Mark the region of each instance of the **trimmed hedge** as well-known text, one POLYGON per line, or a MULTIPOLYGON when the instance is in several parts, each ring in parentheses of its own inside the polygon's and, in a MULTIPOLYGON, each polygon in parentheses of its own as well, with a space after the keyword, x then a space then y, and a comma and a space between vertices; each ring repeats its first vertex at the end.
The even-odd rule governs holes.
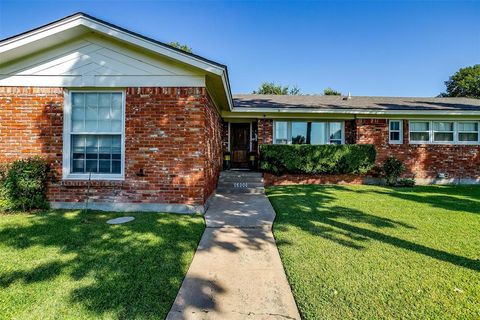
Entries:
POLYGON ((374 145, 262 145, 260 148, 260 170, 278 175, 286 173, 319 174, 363 174, 369 171, 375 165, 376 151, 374 145))

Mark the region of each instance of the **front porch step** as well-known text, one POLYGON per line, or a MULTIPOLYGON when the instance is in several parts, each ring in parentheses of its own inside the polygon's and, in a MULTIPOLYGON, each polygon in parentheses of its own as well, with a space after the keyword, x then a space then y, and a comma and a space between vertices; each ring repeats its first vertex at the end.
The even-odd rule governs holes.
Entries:
POLYGON ((220 179, 225 178, 262 178, 262 173, 258 172, 248 171, 234 171, 231 170, 227 171, 222 171, 220 174, 220 179))
POLYGON ((239 193, 259 194, 264 194, 265 192, 265 188, 263 187, 246 188, 242 188, 218 187, 216 190, 216 192, 220 194, 239 193))
POLYGON ((228 170, 230 171, 221 171, 217 187, 217 193, 242 193, 261 194, 265 193, 265 191, 262 174, 260 172, 246 171, 228 170))
POLYGON ((218 188, 251 188, 264 187, 264 185, 262 181, 253 181, 255 182, 249 181, 230 181, 221 180, 218 184, 218 188))

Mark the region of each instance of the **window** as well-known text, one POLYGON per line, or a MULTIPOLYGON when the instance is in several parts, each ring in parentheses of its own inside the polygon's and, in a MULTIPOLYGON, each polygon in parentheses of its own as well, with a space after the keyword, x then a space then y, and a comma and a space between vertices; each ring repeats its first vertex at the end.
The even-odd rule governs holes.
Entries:
POLYGON ((389 123, 389 143, 392 144, 402 144, 403 142, 403 121, 401 120, 390 120, 389 123))
POLYGON ((477 122, 458 122, 458 139, 459 143, 475 143, 479 141, 479 123, 477 122))
POLYGON ((279 121, 275 123, 275 143, 278 144, 287 144, 288 142, 288 123, 286 122, 281 122, 279 121))
POLYGON ((426 121, 422 121, 422 122, 417 121, 413 122, 414 121, 410 122, 410 142, 414 143, 415 142, 419 142, 421 143, 430 141, 430 122, 426 121))
POLYGON ((342 144, 344 139, 344 127, 343 122, 311 122, 289 121, 275 121, 274 126, 275 127, 274 134, 274 143, 277 144, 342 144))
POLYGON ((70 92, 69 101, 66 105, 65 119, 64 162, 64 178, 85 179, 91 175, 92 179, 123 179, 123 163, 124 107, 124 96, 122 92, 70 92))
POLYGON ((433 121, 433 141, 436 142, 453 142, 454 140, 454 122, 439 121, 435 121, 434 123, 433 121))
POLYGON ((451 144, 476 144, 480 143, 480 131, 479 133, 480 125, 478 121, 453 121, 444 120, 440 121, 410 121, 409 127, 410 135, 410 142, 415 143, 451 144))
POLYGON ((323 122, 312 122, 311 125, 311 134, 310 143, 313 144, 327 144, 327 123, 323 122))
POLYGON ((291 143, 294 144, 306 144, 307 142, 307 126, 308 128, 307 122, 292 122, 291 125, 291 143))
POLYGON ((342 131, 342 123, 338 122, 329 122, 329 143, 334 144, 342 144, 342 140, 343 136, 342 131))

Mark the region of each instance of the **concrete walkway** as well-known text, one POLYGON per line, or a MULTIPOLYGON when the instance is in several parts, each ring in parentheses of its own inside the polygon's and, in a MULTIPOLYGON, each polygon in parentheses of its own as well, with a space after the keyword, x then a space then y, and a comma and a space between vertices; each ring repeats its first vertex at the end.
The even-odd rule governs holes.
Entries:
POLYGON ((174 303, 166 319, 300 319, 299 314, 278 253, 271 229, 275 213, 265 194, 232 193, 215 195, 205 216, 207 226, 188 272, 174 303))

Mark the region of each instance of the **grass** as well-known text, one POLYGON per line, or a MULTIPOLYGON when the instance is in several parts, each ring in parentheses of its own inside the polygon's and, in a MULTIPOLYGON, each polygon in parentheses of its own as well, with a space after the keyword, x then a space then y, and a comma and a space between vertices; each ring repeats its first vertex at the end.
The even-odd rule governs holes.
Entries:
POLYGON ((267 193, 277 213, 274 232, 284 266, 303 319, 480 319, 480 186, 430 186, 399 189, 370 186, 309 186, 285 186, 268 188, 267 193))
POLYGON ((85 213, 78 211, 49 211, 45 213, 0 215, 0 319, 162 319, 168 313, 191 261, 204 228, 203 217, 152 213, 128 213, 136 218, 133 222, 122 225, 107 225, 106 220, 126 214, 93 212, 85 213))

